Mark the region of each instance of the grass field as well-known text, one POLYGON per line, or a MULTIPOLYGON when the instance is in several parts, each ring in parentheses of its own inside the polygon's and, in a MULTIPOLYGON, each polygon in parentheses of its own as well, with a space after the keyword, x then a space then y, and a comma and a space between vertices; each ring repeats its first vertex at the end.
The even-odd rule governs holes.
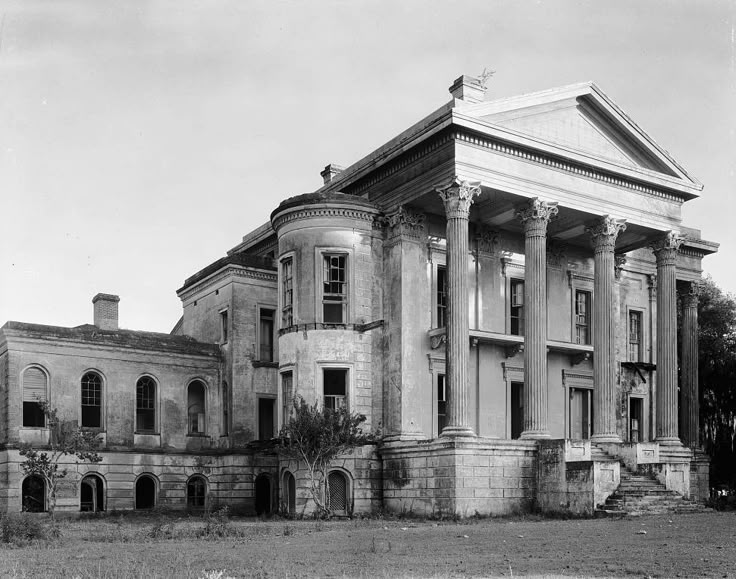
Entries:
POLYGON ((21 545, 0 545, 0 577, 75 577, 144 578, 163 577, 224 579, 228 577, 513 577, 525 576, 622 577, 736 577, 736 512, 706 514, 659 516, 614 520, 546 520, 534 518, 472 520, 460 523, 401 520, 291 521, 285 520, 221 519, 207 522, 197 518, 111 516, 57 523, 60 537, 21 545))

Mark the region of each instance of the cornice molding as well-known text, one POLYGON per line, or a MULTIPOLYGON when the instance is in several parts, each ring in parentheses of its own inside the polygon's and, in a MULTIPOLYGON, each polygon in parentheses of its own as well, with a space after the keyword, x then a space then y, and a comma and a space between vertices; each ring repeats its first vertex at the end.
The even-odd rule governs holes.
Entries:
POLYGON ((363 209, 352 207, 340 207, 338 202, 327 200, 324 205, 335 204, 332 206, 306 206, 288 209, 274 218, 273 223, 274 229, 278 231, 285 224, 304 219, 325 218, 342 218, 366 222, 372 227, 374 217, 378 212, 378 210, 363 209))
POLYGON ((234 264, 228 264, 210 276, 188 288, 183 292, 179 296, 182 301, 188 300, 192 295, 203 291, 221 283, 227 278, 231 276, 235 277, 246 278, 275 283, 277 282, 278 276, 276 272, 268 272, 234 264))

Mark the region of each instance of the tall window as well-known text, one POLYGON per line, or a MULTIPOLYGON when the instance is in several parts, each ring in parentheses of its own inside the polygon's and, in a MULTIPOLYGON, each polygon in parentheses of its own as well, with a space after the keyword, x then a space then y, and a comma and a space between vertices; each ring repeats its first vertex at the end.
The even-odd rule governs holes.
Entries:
POLYGON ((347 272, 346 268, 347 256, 343 254, 329 254, 323 256, 323 322, 327 324, 340 324, 345 323, 346 318, 347 296, 347 272))
POLYGON ((524 280, 512 279, 510 283, 510 334, 520 336, 524 335, 524 280))
POLYGON ((154 380, 147 376, 143 376, 137 381, 136 398, 136 431, 146 433, 151 433, 156 431, 156 384, 154 380))
POLYGON ((229 435, 229 393, 228 386, 227 382, 222 382, 222 431, 223 435, 229 435))
POLYGON ((590 299, 591 295, 589 291, 576 290, 575 297, 575 341, 579 344, 590 344, 590 299))
POLYGON ((101 425, 101 401, 102 381, 100 376, 94 372, 88 372, 82 377, 81 384, 81 427, 99 428, 101 425))
POLYGON ((289 371, 281 373, 282 403, 282 422, 283 424, 287 423, 291 413, 294 394, 293 391, 293 373, 289 371))
POLYGON ((259 310, 259 361, 272 362, 274 359, 274 310, 261 308, 259 310))
POLYGON ((441 434, 443 429, 447 426, 447 402, 446 379, 445 374, 437 374, 437 435, 441 434))
POLYGON ((205 507, 206 499, 206 488, 207 488, 205 479, 202 476, 196 475, 190 478, 187 482, 187 507, 191 509, 202 509, 205 507))
POLYGON ((640 362, 642 357, 642 312, 638 311, 629 311, 629 361, 634 362, 640 362))
POLYGON ((224 310, 220 312, 220 315, 221 343, 227 343, 229 338, 228 325, 229 322, 228 317, 228 310, 224 310))
POLYGON ((437 266, 437 287, 436 292, 437 312, 437 327, 445 327, 447 324, 447 274, 445 266, 437 266))
POLYGON ((25 370, 22 377, 23 393, 23 426, 28 427, 45 427, 46 423, 45 416, 42 405, 47 399, 47 376, 40 368, 32 367, 25 370))
POLYGON ((282 301, 282 312, 281 327, 285 328, 293 325, 293 258, 285 258, 281 264, 282 301))
POLYGON ((206 390, 204 385, 201 381, 197 380, 188 385, 187 391, 188 415, 188 433, 191 435, 204 435, 206 431, 205 416, 205 400, 206 390))
POLYGON ((336 409, 345 407, 347 403, 347 369, 323 369, 323 376, 324 402, 324 408, 336 409))

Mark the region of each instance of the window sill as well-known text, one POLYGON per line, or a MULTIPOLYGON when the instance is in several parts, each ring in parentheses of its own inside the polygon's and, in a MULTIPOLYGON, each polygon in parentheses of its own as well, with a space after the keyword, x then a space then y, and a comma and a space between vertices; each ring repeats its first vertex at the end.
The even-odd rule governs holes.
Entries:
POLYGON ((187 436, 189 438, 203 438, 207 437, 207 434, 205 433, 187 433, 186 437, 187 436))
POLYGON ((271 362, 257 360, 253 360, 251 365, 255 368, 261 367, 272 368, 277 368, 279 367, 279 363, 277 361, 271 362))

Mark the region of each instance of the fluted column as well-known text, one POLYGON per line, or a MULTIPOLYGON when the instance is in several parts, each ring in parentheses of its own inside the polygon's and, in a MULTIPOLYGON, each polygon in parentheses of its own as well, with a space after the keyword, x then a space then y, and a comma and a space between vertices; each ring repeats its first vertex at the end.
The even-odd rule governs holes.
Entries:
POLYGON ((657 267, 657 352, 656 441, 662 444, 676 445, 681 443, 678 437, 678 396, 676 293, 676 262, 678 250, 684 238, 671 230, 664 237, 653 244, 652 249, 656 257, 657 267))
POLYGON ((530 201, 527 207, 516 214, 524 224, 525 238, 525 272, 524 295, 525 313, 524 350, 524 429, 521 438, 548 438, 550 435, 548 427, 547 385, 547 308, 546 275, 546 233, 549 220, 558 213, 557 203, 542 201, 536 198, 530 201))
POLYGON ((594 252, 594 306, 593 310, 594 384, 593 403, 594 411, 593 440, 599 442, 622 442, 616 427, 615 380, 615 314, 616 310, 615 297, 615 245, 618 234, 626 228, 624 220, 617 220, 605 215, 598 224, 588 230, 591 235, 594 252))
POLYGON ((692 282, 687 285, 687 291, 682 294, 682 326, 681 383, 681 410, 680 415, 683 443, 693 449, 699 448, 699 387, 698 364, 698 304, 699 284, 692 282))
POLYGON ((469 251, 468 232, 469 211, 475 197, 480 194, 480 182, 461 181, 456 176, 450 184, 436 189, 444 203, 447 221, 446 231, 447 245, 447 290, 448 294, 446 348, 446 379, 448 390, 448 422, 441 434, 447 436, 473 435, 468 405, 470 397, 468 377, 469 353, 469 312, 468 277, 468 255, 469 251))

